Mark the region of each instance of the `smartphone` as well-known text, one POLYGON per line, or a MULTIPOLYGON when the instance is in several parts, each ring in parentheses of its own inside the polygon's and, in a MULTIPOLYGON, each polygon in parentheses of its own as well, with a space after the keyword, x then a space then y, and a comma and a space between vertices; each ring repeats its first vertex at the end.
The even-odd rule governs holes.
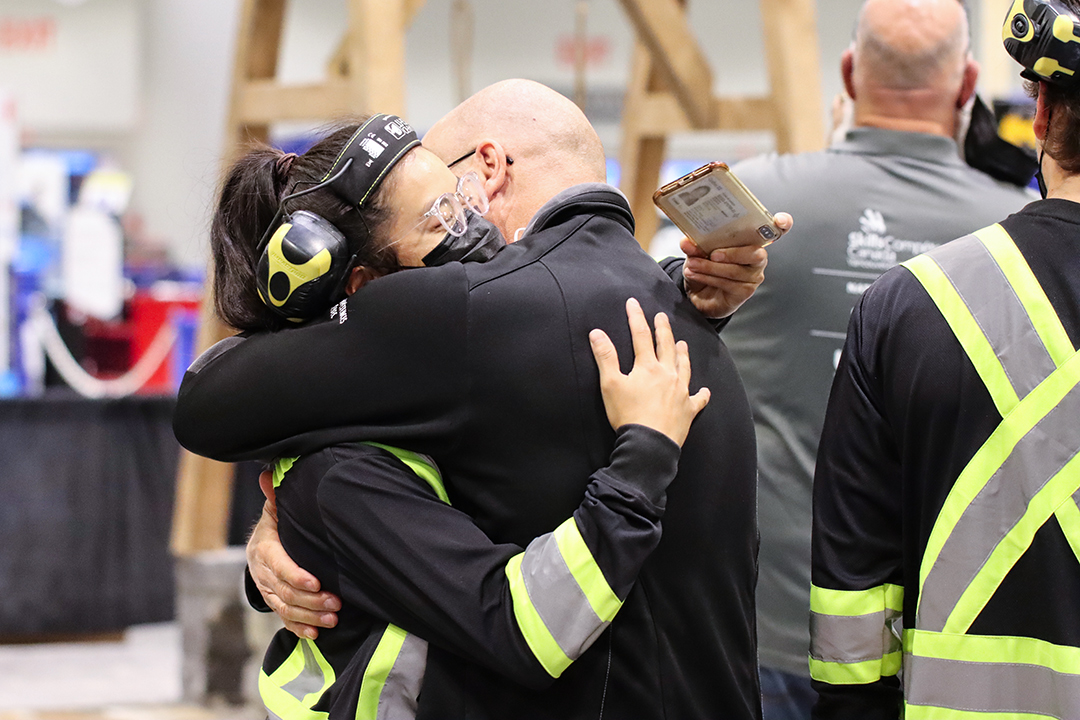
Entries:
POLYGON ((712 162, 660 188, 653 195, 654 202, 690 239, 707 253, 719 248, 755 244, 765 246, 779 238, 782 232, 775 224, 773 217, 733 173, 724 162, 712 162))

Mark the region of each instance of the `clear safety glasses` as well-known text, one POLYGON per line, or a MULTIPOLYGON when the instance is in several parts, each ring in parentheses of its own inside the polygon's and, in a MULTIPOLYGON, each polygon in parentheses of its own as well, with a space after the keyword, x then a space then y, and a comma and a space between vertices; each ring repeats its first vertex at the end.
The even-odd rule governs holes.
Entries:
MULTIPOLYGON (((480 215, 485 215, 489 208, 488 199, 478 175, 474 172, 468 172, 460 178, 455 193, 445 193, 437 198, 430 209, 422 216, 420 221, 410 229, 410 233, 432 217, 436 217, 446 232, 455 237, 463 236, 467 228, 466 207, 480 215)), ((409 233, 405 233, 390 244, 395 244, 409 233)))

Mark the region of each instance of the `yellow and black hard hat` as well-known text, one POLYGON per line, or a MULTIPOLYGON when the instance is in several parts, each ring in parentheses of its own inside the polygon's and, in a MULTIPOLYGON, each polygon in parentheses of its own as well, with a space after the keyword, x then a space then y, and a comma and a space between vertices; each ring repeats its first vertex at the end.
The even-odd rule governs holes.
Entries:
POLYGON ((1059 85, 1080 87, 1080 21, 1075 12, 1058 0, 1014 0, 1003 25, 1003 40, 1007 52, 1024 67, 1021 76, 1035 82, 1042 81, 1059 85))

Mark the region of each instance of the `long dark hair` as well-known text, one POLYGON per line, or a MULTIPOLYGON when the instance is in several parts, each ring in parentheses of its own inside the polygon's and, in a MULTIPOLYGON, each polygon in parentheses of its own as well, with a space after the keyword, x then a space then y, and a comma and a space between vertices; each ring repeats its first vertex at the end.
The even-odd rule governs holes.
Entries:
MULTIPOLYGON (((211 226, 210 242, 214 266, 213 291, 216 312, 224 322, 241 331, 279 330, 292 324, 268 308, 259 297, 256 284, 257 246, 279 207, 282 198, 321 180, 349 140, 366 118, 359 118, 333 127, 303 155, 293 156, 267 146, 260 146, 246 153, 226 172, 211 226)), ((396 254, 386 245, 384 227, 391 213, 381 200, 392 179, 388 178, 360 209, 345 203, 329 189, 322 189, 288 202, 288 211, 306 210, 323 217, 340 230, 357 256, 356 264, 387 272, 399 269, 396 254)))

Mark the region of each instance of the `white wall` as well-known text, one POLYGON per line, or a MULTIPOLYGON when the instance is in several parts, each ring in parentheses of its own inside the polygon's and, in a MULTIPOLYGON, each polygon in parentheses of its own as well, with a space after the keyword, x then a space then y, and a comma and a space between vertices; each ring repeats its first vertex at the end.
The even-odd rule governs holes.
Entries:
POLYGON ((127 166, 136 180, 132 206, 144 215, 150 236, 167 240, 173 260, 186 266, 203 265, 206 257, 210 207, 221 168, 220 164, 230 87, 239 0, 146 0, 146 29, 143 62, 142 113, 125 157, 127 166))
POLYGON ((17 96, 21 122, 39 132, 78 131, 105 132, 130 131, 135 121, 140 78, 139 47, 142 25, 139 0, 93 0, 86 2, 57 2, 53 0, 0 0, 0 82, 17 96))
MULTIPOLYGON (((218 177, 240 0, 86 0, 78 9, 83 15, 116 13, 116 7, 137 3, 141 25, 141 53, 136 70, 140 90, 130 130, 68 132, 67 143, 75 140, 112 149, 135 177, 134 207, 145 216, 150 234, 167 240, 174 258, 185 265, 201 265, 205 258, 209 211, 218 177)), ((573 86, 573 70, 557 58, 558 43, 573 32, 577 0, 472 0, 475 17, 472 89, 509 77, 530 77, 569 93, 573 86)), ((753 95, 766 93, 767 77, 758 4, 744 0, 690 0, 690 21, 713 65, 716 91, 728 95, 753 95)), ((450 58, 450 0, 428 0, 408 35, 407 117, 422 131, 457 102, 450 58)), ((281 78, 293 82, 316 81, 343 33, 346 17, 345 0, 291 0, 280 68, 281 78)), ((633 37, 618 0, 590 0, 589 34, 606 36, 609 50, 605 61, 589 70, 590 93, 609 101, 622 92, 627 81, 633 37)), ((840 86, 837 58, 849 42, 859 0, 818 0, 824 113, 840 86)), ((681 136, 670 147, 671 155, 690 158, 712 153, 722 159, 767 147, 769 138, 710 133, 681 136)), ((618 128, 609 102, 596 120, 610 155, 617 152, 618 128)), ((0 0, 0 10, 13 3, 25 6, 55 5, 58 0, 0 0)))

